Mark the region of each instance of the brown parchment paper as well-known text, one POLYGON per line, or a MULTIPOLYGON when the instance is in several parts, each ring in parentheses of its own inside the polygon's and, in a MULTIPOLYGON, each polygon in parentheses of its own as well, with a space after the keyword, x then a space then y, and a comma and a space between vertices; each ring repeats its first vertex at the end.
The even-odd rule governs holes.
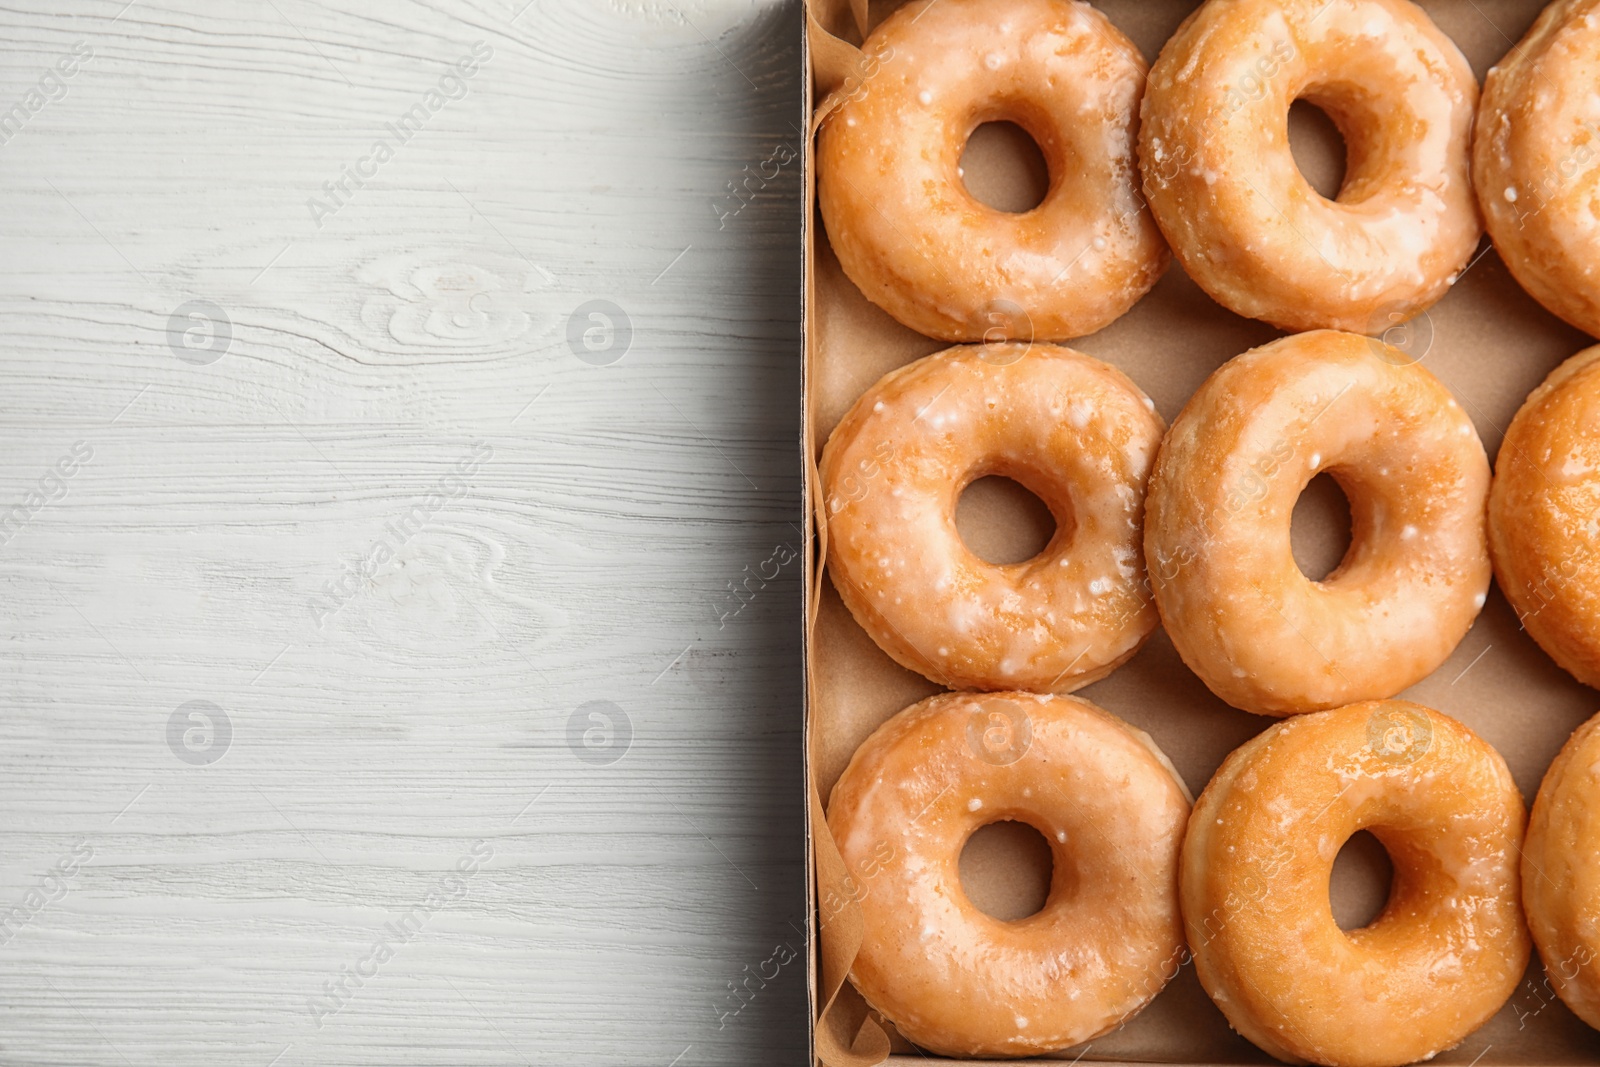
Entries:
MULTIPOLYGON (((881 722, 940 687, 892 662, 852 620, 824 573, 827 548, 816 465, 827 436, 855 399, 885 372, 946 346, 903 327, 867 301, 841 271, 815 207, 814 133, 829 114, 829 94, 864 74, 858 44, 899 0, 805 0, 813 110, 805 170, 810 216, 806 224, 804 429, 815 558, 808 561, 806 624, 808 786, 815 881, 813 1001, 816 1057, 831 1067, 927 1061, 870 1010, 845 980, 864 933, 857 901, 872 886, 848 873, 824 822, 825 799, 856 748, 881 722)), ((1401 695, 1461 719, 1501 751, 1530 802, 1554 754, 1572 730, 1600 708, 1600 696, 1560 671, 1527 636, 1499 591, 1493 591, 1482 615, 1446 665, 1401 695)), ((1507 424, 1529 391, 1557 364, 1593 341, 1548 314, 1519 288, 1485 239, 1478 257, 1447 296, 1413 326, 1431 336, 1423 362, 1460 398, 1493 458, 1507 424)), ((1169 423, 1201 381, 1231 357, 1282 334, 1266 324, 1240 318, 1212 302, 1175 264, 1155 289, 1118 322, 1070 345, 1120 367, 1148 393, 1169 423)), ((1080 694, 1150 733, 1197 795, 1227 753, 1275 721, 1230 708, 1210 694, 1159 631, 1130 663, 1080 694)), ((1231 1031, 1199 984, 1190 965, 1146 1009, 1115 1032, 1050 1059, 1107 1063, 1235 1064, 1273 1062, 1231 1031)), ((1552 997, 1536 959, 1523 984, 1493 1021, 1435 1063, 1495 1065, 1600 1063, 1600 1038, 1552 997)), ((1459 44, 1479 78, 1519 40, 1543 6, 1536 0, 1422 0, 1421 7, 1459 44)), ((990 907, 1038 899, 1048 879, 1048 863, 1009 834, 982 832, 962 858, 963 886, 990 907)), ((1024 558, 1040 540, 1039 520, 1006 484, 980 484, 963 499, 957 522, 969 543, 1024 558)), ((1295 554, 1308 569, 1332 569, 1348 540, 1348 512, 1338 491, 1318 478, 1296 507, 1295 554)), ((1375 913, 1387 891, 1387 859, 1370 843, 1342 854, 1331 887, 1335 913, 1353 926, 1375 913)), ((968 185, 1002 196, 1024 196, 1033 177, 1015 143, 1002 135, 974 139, 965 156, 968 185)), ((1191 0, 1094 0, 1151 60, 1195 3, 1191 0)), ((1297 107, 1290 120, 1296 155, 1311 181, 1327 192, 1337 187, 1343 150, 1329 122, 1297 107)))

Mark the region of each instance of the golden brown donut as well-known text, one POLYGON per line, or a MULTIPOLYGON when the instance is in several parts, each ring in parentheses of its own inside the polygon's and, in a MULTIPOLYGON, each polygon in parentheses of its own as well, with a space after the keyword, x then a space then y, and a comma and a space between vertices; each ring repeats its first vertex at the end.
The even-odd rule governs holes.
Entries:
POLYGON ((1548 983, 1572 1011, 1592 1027, 1600 1028, 1600 715, 1576 729, 1546 773, 1533 805, 1522 863, 1524 905, 1533 940, 1539 950, 1548 983))
POLYGON ((1587 685, 1600 687, 1600 345, 1571 356, 1531 393, 1510 424, 1498 456, 1489 509, 1490 546, 1499 584, 1530 635, 1562 667, 1587 685))
POLYGON ((860 894, 866 936, 849 978, 866 999, 914 1043, 943 1055, 1021 1057, 1061 1049, 1106 1033, 1154 998, 1177 967, 1182 948, 1176 869, 1190 800, 1176 773, 1148 736, 1086 701, 1070 697, 1004 693, 937 695, 905 709, 874 732, 856 753, 829 797, 828 824, 860 894), (974 907, 961 887, 958 865, 964 843, 980 826, 1004 820, 1022 821, 1039 830, 1051 847, 1054 865, 1049 895, 1041 912, 1017 921, 997 920, 974 907))
POLYGON ((1469 150, 1478 87, 1464 56, 1410 0, 1208 0, 1179 27, 1152 68, 1142 110, 1140 153, 1145 192, 1159 225, 1185 269, 1214 299, 1235 312, 1293 330, 1332 328, 1379 334, 1439 300, 1468 260, 1482 234, 1469 175, 1469 150), (1305 99, 1328 113, 1347 143, 1347 170, 1336 200, 1325 199, 1304 179, 1289 148, 1287 115, 1296 99, 1305 99))
POLYGON ((1145 582, 1140 536, 1144 489, 1164 427, 1150 400, 1122 372, 1081 353, 1054 345, 1010 343, 950 348, 889 373, 864 394, 832 432, 820 462, 828 535, 826 567, 842 600, 866 632, 897 662, 951 688, 1070 691, 1103 677, 1133 655, 1154 629, 1158 618, 1141 590, 1145 582), (1034 492, 1054 514, 1058 531, 1037 558, 1010 565, 989 564, 967 549, 955 527, 954 512, 962 491, 972 481, 993 473, 1012 478, 1034 492))
POLYGON ((1460 642, 1483 606, 1491 574, 1484 528, 1490 468, 1473 424, 1435 376, 1377 339, 1320 331, 1287 337, 1237 356, 1214 373, 1192 397, 1163 441, 1146 504, 1145 549, 1152 587, 1164 625, 1185 662, 1222 700, 1248 711, 1276 716, 1325 709, 1359 700, 1391 696, 1432 672, 1460 642), (1349 498, 1353 539, 1340 567, 1320 581, 1306 579, 1291 554, 1290 529, 1294 504, 1313 476, 1329 472, 1349 498))
POLYGON ((1137 190, 1136 130, 1147 65, 1137 48, 1091 5, 1075 0, 918 0, 898 8, 862 45, 871 66, 821 128, 818 145, 818 197, 828 237, 846 274, 868 298, 911 329, 943 340, 1064 339, 1093 333, 1120 316, 1154 285, 1167 264, 1166 248, 1137 190), (1051 184, 1042 203, 1016 214, 989 207, 968 193, 959 170, 962 151, 976 127, 999 119, 1013 122, 1033 136, 1046 160, 1051 184))
POLYGON ((1522 41, 1487 75, 1473 150, 1474 179, 1487 228, 1500 255, 1519 283, 1547 309, 1587 333, 1600 336, 1600 220, 1594 207, 1600 195, 1600 104, 1593 91, 1600 77, 1600 5, 1596 0, 1560 0, 1547 6, 1522 41))
POLYGON ((1182 859, 1181 896, 1186 933, 1201 983, 1238 1032, 1277 1059, 1353 1067, 1395 1067, 1454 1046, 1491 1017, 1515 990, 1529 959, 1529 942, 1519 903, 1518 856, 1524 829, 1524 805, 1502 757, 1464 725, 1436 711, 1403 701, 1373 701, 1277 723, 1230 755, 1200 797, 1189 823, 1182 859), (1387 848, 1395 872, 1388 903, 1372 925, 1345 933, 1335 924, 1328 897, 1331 868, 1345 841, 1366 828, 1387 848))

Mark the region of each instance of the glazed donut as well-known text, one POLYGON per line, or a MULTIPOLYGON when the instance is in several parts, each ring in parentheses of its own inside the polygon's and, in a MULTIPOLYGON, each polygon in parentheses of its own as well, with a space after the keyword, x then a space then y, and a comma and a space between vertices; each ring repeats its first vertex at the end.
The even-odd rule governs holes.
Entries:
POLYGON ((1181 962, 1182 942, 1177 897, 1177 866, 1189 800, 1177 774, 1148 736, 1084 700, 1068 697, 1007 693, 937 695, 905 709, 869 736, 831 792, 827 820, 858 892, 866 935, 849 977, 865 999, 915 1044, 947 1056, 1030 1056, 1093 1039, 1118 1025, 1159 993, 1181 962), (1019 921, 1001 921, 974 908, 961 887, 958 863, 965 842, 978 827, 1004 820, 1023 821, 1038 830, 1051 846, 1054 868, 1044 909, 1019 921))
POLYGON ((1103 677, 1133 655, 1157 625, 1157 614, 1142 591, 1145 579, 1139 541, 1145 484, 1165 427, 1149 399, 1121 372, 1084 354, 1052 345, 1007 343, 946 349, 891 372, 866 392, 834 430, 822 454, 821 475, 828 536, 827 569, 843 601, 865 631, 898 663, 950 688, 1068 692, 1103 677), (1043 551, 1030 561, 1007 565, 988 564, 964 546, 953 516, 964 487, 986 474, 1010 477, 1038 495, 1056 518, 1057 531, 1043 551))
POLYGON ((1600 435, 1600 345, 1569 358, 1532 392, 1510 424, 1499 453, 1489 506, 1490 548, 1499 584, 1529 634, 1562 667, 1585 684, 1600 688, 1600 435))
POLYGON ((846 274, 868 298, 911 329, 942 340, 1064 339, 1093 333, 1120 316, 1154 285, 1167 264, 1166 248, 1137 191, 1136 116, 1147 67, 1138 49, 1092 6, 1075 0, 921 0, 902 6, 876 29, 863 46, 869 67, 824 122, 818 143, 818 198, 829 239, 846 274), (1028 212, 1010 213, 987 206, 968 193, 959 170, 962 151, 976 127, 995 120, 1013 121, 1036 140, 1050 172, 1050 187, 1042 203, 1028 212))
POLYGON ((1497 250, 1518 282, 1548 310, 1589 334, 1600 336, 1600 223, 1593 206, 1600 193, 1600 105, 1592 91, 1600 76, 1600 4, 1597 0, 1560 0, 1547 6, 1522 41, 1487 75, 1473 151, 1474 178, 1485 222, 1497 250))
POLYGON ((1159 226, 1188 274, 1218 302, 1238 313, 1291 330, 1333 328, 1379 334, 1439 300, 1468 260, 1481 234, 1469 173, 1469 147, 1478 87, 1466 59, 1420 8, 1406 0, 1207 0, 1168 41, 1152 70, 1143 104, 1140 151, 1145 191, 1159 226), (1347 171, 1336 200, 1327 200, 1305 181, 1289 148, 1287 115, 1296 99, 1304 99, 1328 113, 1347 143, 1347 171))
POLYGON ((1185 662, 1222 700, 1248 711, 1275 716, 1335 707, 1361 699, 1389 697, 1424 677, 1447 658, 1482 609, 1491 575, 1484 527, 1490 468, 1473 425, 1436 377, 1377 339, 1321 330, 1280 339, 1228 361, 1203 384, 1176 419, 1162 446, 1147 498, 1145 547, 1152 588, 1164 625, 1185 662), (1294 504, 1310 480, 1322 470, 1332 474, 1350 501, 1353 540, 1340 566, 1321 581, 1307 580, 1291 555, 1290 528, 1294 504))
POLYGON ((1391 1067, 1423 1059, 1458 1043, 1497 1012, 1520 982, 1531 951, 1520 908, 1517 858, 1525 825, 1522 799, 1501 756, 1462 724, 1430 709, 1402 701, 1374 701, 1279 722, 1231 754, 1203 792, 1190 819, 1182 856, 1181 895, 1186 934, 1202 985, 1238 1032, 1277 1059, 1354 1067, 1391 1067), (1345 933, 1335 924, 1329 901, 1330 872, 1344 842, 1366 828, 1386 847, 1395 871, 1387 905, 1371 925, 1345 933))
POLYGON ((1532 807, 1522 865, 1524 904, 1530 930, 1543 962, 1548 983, 1573 1012, 1592 1027, 1600 1028, 1600 911, 1600 775, 1600 716, 1595 716, 1575 731, 1547 772, 1532 807))

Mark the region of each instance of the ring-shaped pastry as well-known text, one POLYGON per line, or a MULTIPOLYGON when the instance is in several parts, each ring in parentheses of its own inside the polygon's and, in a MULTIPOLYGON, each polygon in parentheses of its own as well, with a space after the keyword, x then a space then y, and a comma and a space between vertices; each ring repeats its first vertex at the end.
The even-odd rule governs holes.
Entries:
POLYGON ((1157 995, 1182 962, 1176 871, 1190 801, 1178 775, 1147 735, 1089 703, 1072 697, 1003 693, 938 695, 907 708, 879 728, 858 750, 831 793, 827 821, 859 894, 866 936, 849 978, 865 998, 914 1043, 948 1056, 1030 1056, 1089 1041, 1120 1024, 1157 995), (973 831, 1003 819, 1028 823, 1044 836, 1054 857, 1050 891, 1042 911, 1014 922, 997 919, 975 908, 961 886, 958 859, 973 831))
POLYGON ((1140 51, 1096 9, 1078 0, 919 0, 896 9, 862 45, 871 66, 825 121, 818 142, 818 197, 828 237, 844 271, 868 298, 915 331, 947 341, 1060 340, 1093 333, 1120 316, 1154 285, 1168 262, 1164 243, 1139 194, 1135 151, 1139 105, 1147 69, 1140 51), (1010 213, 983 204, 966 189, 959 166, 966 142, 977 126, 1002 119, 1020 125, 1038 143, 1051 177, 1044 201, 1024 213, 1010 213))
POLYGON ((1397 1067, 1454 1046, 1491 1017, 1517 988, 1529 960, 1529 940, 1520 908, 1518 861, 1524 826, 1524 803, 1501 756, 1462 724, 1431 709, 1402 701, 1373 701, 1277 723, 1230 755, 1197 801, 1186 835, 1180 879, 1185 929, 1201 983, 1238 1032, 1279 1060, 1355 1067, 1397 1067), (1382 843, 1393 862, 1394 876, 1387 904, 1372 924, 1346 933, 1334 921, 1329 898, 1330 871, 1344 842, 1364 828, 1382 843))
POLYGON ((1600 929, 1595 920, 1600 914, 1600 778, 1594 771, 1600 763, 1600 716, 1594 717, 1576 730, 1546 773, 1532 807, 1522 866, 1523 901, 1532 937, 1539 950, 1547 979, 1565 1004, 1590 1026, 1600 1029, 1600 929))
POLYGON ((1041 343, 952 347, 895 370, 868 389, 834 430, 822 454, 821 474, 829 540, 826 567, 842 599, 863 629, 897 662, 951 688, 1068 692, 1105 676, 1135 653, 1159 621, 1146 595, 1140 536, 1146 481, 1165 427, 1149 398, 1119 370, 1070 349, 1041 343), (955 526, 955 507, 966 485, 985 475, 1005 475, 1034 492, 1055 516, 1057 531, 1038 557, 1015 564, 990 564, 967 548, 955 526))
POLYGON ((1467 262, 1482 235, 1470 177, 1470 145, 1478 84, 1456 45, 1410 0, 1207 0, 1169 40, 1153 68, 1142 108, 1140 156, 1146 194, 1162 231, 1188 274, 1221 305, 1292 331, 1329 328, 1379 335, 1440 299, 1467 262), (1347 144, 1347 172, 1335 201, 1311 188, 1296 164, 1288 140, 1288 112, 1298 98, 1320 107, 1335 123, 1347 144))
POLYGON ((1528 633, 1558 664, 1583 683, 1600 689, 1600 434, 1600 345, 1569 358, 1532 392, 1511 422, 1498 453, 1489 509, 1490 545, 1498 582, 1528 633))
POLYGON ((1152 587, 1163 623, 1183 659, 1219 697, 1237 707, 1260 714, 1285 715, 1391 696, 1432 672, 1448 657, 1481 612, 1491 576, 1484 525, 1490 468, 1475 428, 1447 389, 1427 370, 1377 339, 1319 330, 1281 339, 1236 357, 1213 374, 1190 399, 1163 442, 1146 505, 1145 547, 1152 587), (1342 563, 1321 581, 1309 580, 1293 558, 1290 535, 1294 505, 1311 478, 1327 470, 1349 498, 1353 537, 1342 563))
POLYGON ((1600 195, 1600 108, 1593 89, 1600 77, 1600 3, 1595 0, 1560 0, 1547 6, 1527 34, 1486 77, 1473 151, 1474 179, 1485 222, 1496 248, 1516 280, 1548 310, 1591 335, 1600 336, 1600 219, 1594 207, 1600 195))

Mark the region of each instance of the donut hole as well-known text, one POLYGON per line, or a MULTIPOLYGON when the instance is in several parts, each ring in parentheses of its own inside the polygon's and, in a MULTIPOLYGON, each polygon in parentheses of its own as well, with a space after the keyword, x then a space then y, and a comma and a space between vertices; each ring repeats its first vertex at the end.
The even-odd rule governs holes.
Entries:
POLYGON ((955 514, 957 532, 968 549, 981 559, 995 565, 1008 565, 1031 560, 1043 553, 1058 532, 1057 518, 1043 500, 1020 483, 1002 475, 989 475, 975 480, 966 486, 958 499, 955 514))
POLYGON ((1001 820, 980 827, 968 839, 959 857, 959 875, 962 888, 971 903, 982 912, 1001 921, 1017 921, 1042 911, 1050 895, 1055 868, 1053 850, 1041 832, 1027 823, 1011 820, 1001 820))
POLYGON ((1302 98, 1293 102, 1288 112, 1288 136, 1289 146, 1297 167, 1307 182, 1318 194, 1329 200, 1336 200, 1345 181, 1348 156, 1346 143, 1338 127, 1328 113, 1314 103, 1302 98))
POLYGON ((1321 473, 1312 479, 1297 501, 1291 519, 1291 548, 1296 563, 1303 574, 1311 581, 1320 582, 1337 570, 1349 552, 1352 542, 1352 520, 1349 500, 1340 484, 1329 473, 1321 473))
POLYGON ((1394 875, 1392 860, 1381 842, 1370 832, 1358 831, 1344 845, 1335 860, 1330 877, 1329 900, 1334 920, 1341 930, 1352 931, 1370 926, 1381 914, 1388 901, 1394 875))
POLYGON ((983 204, 1005 213, 1024 213, 1037 207, 1046 198, 1050 183, 1049 169, 1044 154, 1036 140, 1022 127, 1013 122, 998 120, 983 123, 975 128, 964 146, 959 163, 959 174, 969 194, 983 204))

